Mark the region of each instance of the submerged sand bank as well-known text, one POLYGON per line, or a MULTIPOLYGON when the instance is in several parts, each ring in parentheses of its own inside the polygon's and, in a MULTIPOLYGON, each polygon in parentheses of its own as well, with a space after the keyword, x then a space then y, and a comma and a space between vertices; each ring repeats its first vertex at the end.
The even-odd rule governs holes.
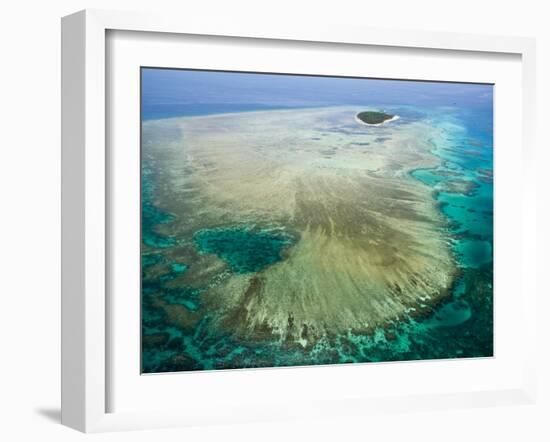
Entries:
POLYGON ((422 122, 377 128, 359 127, 354 120, 357 108, 325 108, 305 110, 257 112, 151 121, 143 124, 143 159, 156 173, 158 206, 176 215, 176 221, 166 226, 166 232, 180 238, 182 245, 171 252, 190 264, 190 269, 178 283, 199 287, 209 284, 209 288, 202 296, 205 306, 197 315, 214 310, 221 327, 245 339, 262 339, 274 334, 281 339, 308 345, 326 334, 369 330, 401 317, 412 311, 426 309, 445 295, 453 281, 455 266, 442 231, 445 222, 436 208, 429 188, 409 176, 410 170, 435 166, 439 160, 430 154, 429 139, 434 136, 433 129, 422 122), (294 233, 300 240, 286 252, 285 259, 255 273, 230 274, 223 260, 212 254, 200 255, 189 240, 199 229, 233 225, 276 226, 294 233))

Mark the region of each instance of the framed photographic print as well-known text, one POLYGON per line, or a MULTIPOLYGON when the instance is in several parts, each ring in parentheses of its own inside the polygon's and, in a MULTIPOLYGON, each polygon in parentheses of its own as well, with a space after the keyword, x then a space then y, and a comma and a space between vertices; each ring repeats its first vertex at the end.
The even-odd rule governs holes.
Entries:
POLYGON ((534 362, 531 349, 536 290, 534 283, 534 185, 529 173, 533 146, 534 44, 530 39, 337 28, 333 30, 223 27, 137 14, 87 11, 63 18, 63 423, 83 431, 172 426, 402 410, 530 402, 534 394, 534 362))

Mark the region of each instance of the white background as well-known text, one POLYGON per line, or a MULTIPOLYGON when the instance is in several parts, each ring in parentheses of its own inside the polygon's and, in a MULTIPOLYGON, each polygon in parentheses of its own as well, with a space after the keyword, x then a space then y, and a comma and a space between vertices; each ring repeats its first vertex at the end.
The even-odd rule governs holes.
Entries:
MULTIPOLYGON (((379 27, 536 36, 538 40, 539 191, 549 184, 545 165, 550 157, 542 132, 550 118, 550 114, 543 101, 549 99, 550 43, 549 13, 541 2, 527 0, 516 2, 465 0, 450 2, 424 0, 376 2, 339 0, 335 2, 280 0, 273 2, 234 0, 183 1, 144 0, 69 0, 45 2, 23 0, 3 6, 0 16, 2 67, 0 71, 0 105, 1 137, 0 186, 2 209, 0 218, 2 283, 0 369, 0 438, 4 440, 79 440, 89 437, 99 440, 235 440, 327 440, 356 438, 360 440, 482 440, 549 440, 550 392, 549 322, 544 321, 549 304, 542 289, 540 298, 540 399, 536 406, 381 415, 319 422, 315 421, 126 433, 85 436, 59 425, 60 254, 59 250, 60 158, 60 16, 86 7, 160 11, 165 8, 180 14, 213 15, 235 21, 260 20, 332 23, 343 23, 379 27)), ((548 207, 541 207, 539 222, 539 263, 541 276, 548 257, 543 253, 549 236, 541 227, 550 224, 548 207)))

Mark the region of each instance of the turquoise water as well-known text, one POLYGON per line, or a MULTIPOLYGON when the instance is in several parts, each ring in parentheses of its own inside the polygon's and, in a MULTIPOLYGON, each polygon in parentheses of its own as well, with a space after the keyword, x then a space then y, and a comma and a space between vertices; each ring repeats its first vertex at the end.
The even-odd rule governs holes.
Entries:
POLYGON ((232 228, 201 230, 194 235, 194 241, 201 253, 214 253, 226 261, 234 273, 241 273, 256 272, 282 259, 282 250, 294 242, 292 238, 281 232, 265 230, 256 230, 245 227, 243 228, 232 228))
MULTIPOLYGON (((492 88, 475 85, 474 89, 463 85, 451 92, 439 85, 432 97, 424 98, 431 88, 412 84, 409 96, 403 87, 385 91, 390 103, 384 107, 390 112, 397 102, 407 106, 397 108, 403 124, 420 119, 430 122, 441 134, 432 140, 432 153, 442 161, 438 168, 414 170, 410 175, 431 188, 435 201, 448 222, 445 232, 460 272, 449 298, 434 308, 429 316, 417 317, 412 310, 409 318, 389 324, 368 335, 347 334, 323 339, 307 350, 283 345, 278 341, 240 342, 214 325, 215 318, 207 314, 197 314, 204 305, 202 296, 216 281, 186 286, 178 281, 195 270, 195 262, 182 262, 177 252, 182 240, 166 233, 176 217, 155 207, 155 175, 146 161, 142 167, 142 371, 148 373, 173 371, 407 360, 493 356, 493 139, 492 88), (165 313, 157 305, 159 299, 168 304, 182 307, 179 326, 170 325, 165 313), (479 91, 490 94, 479 99, 479 91)), ((225 271, 235 275, 256 272, 283 259, 298 239, 277 226, 266 227, 231 225, 195 231, 185 244, 201 255, 217 255, 227 266, 225 271)), ((175 104, 172 109, 149 98, 146 119, 185 114, 216 113, 216 103, 207 101, 195 106, 190 92, 186 92, 190 101, 186 104, 175 104)), ((265 91, 256 90, 248 96, 242 88, 237 90, 242 101, 231 104, 232 111, 245 111, 267 106, 254 100, 256 96, 266 97, 265 91)), ((277 95, 277 100, 288 99, 279 104, 280 108, 313 103, 308 91, 301 92, 300 100, 290 100, 293 89, 277 95)), ((355 95, 359 87, 348 85, 341 95, 325 92, 317 98, 334 101, 348 92, 355 95)), ((225 83, 228 100, 238 93, 225 83)), ((197 86, 192 93, 207 95, 197 86)), ((163 95, 152 91, 150 97, 157 98, 163 95)), ((281 83, 281 90, 289 86, 281 83)), ((218 112, 228 109, 222 106, 218 112)))
MULTIPOLYGON (((141 190, 142 194, 141 211, 142 242, 146 245, 153 248, 166 248, 175 245, 175 239, 168 236, 157 234, 157 226, 163 224, 167 224, 175 220, 173 216, 160 210, 152 203, 153 197, 154 180, 152 176, 152 172, 146 168, 142 168, 142 185, 141 190)), ((146 255, 145 261, 155 258, 146 255)), ((143 264, 143 256, 142 258, 142 266, 143 264)))
POLYGON ((435 124, 443 128, 447 138, 434 146, 433 153, 444 161, 440 167, 429 170, 416 170, 412 175, 434 189, 442 211, 450 220, 450 232, 453 238, 453 247, 459 263, 464 267, 473 268, 492 262, 493 232, 493 182, 479 171, 493 170, 493 146, 492 131, 480 129, 492 126, 492 112, 469 112, 464 111, 455 114, 433 117, 435 124), (461 187, 473 189, 468 192, 449 192, 444 184, 451 179, 467 183, 461 187))

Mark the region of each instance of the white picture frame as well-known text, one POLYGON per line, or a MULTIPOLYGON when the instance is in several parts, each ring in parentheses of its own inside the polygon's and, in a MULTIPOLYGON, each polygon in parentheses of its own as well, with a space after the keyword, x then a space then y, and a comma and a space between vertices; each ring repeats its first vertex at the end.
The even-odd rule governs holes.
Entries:
POLYGON ((241 422, 298 417, 362 414, 372 412, 532 403, 536 393, 534 341, 536 309, 535 262, 535 221, 536 191, 533 170, 535 139, 534 117, 535 101, 535 43, 533 39, 514 37, 498 37, 460 34, 349 28, 341 26, 322 27, 311 24, 298 28, 283 25, 214 23, 183 17, 161 17, 143 14, 94 10, 87 10, 62 18, 62 345, 62 423, 84 432, 194 425, 222 422, 241 422), (108 85, 106 79, 107 50, 106 37, 108 31, 132 31, 171 34, 268 39, 291 42, 338 43, 344 45, 366 45, 384 48, 421 48, 445 51, 467 51, 480 54, 487 53, 514 54, 521 57, 522 90, 521 133, 522 180, 521 241, 521 295, 523 314, 518 319, 527 339, 521 380, 501 389, 484 390, 480 389, 458 393, 443 391, 423 395, 346 398, 318 400, 309 408, 294 404, 255 407, 252 403, 238 405, 235 413, 208 413, 200 411, 193 415, 175 411, 108 412, 108 393, 112 387, 107 374, 111 356, 107 336, 110 315, 107 294, 107 244, 111 240, 106 224, 110 209, 106 122, 109 111, 107 104, 108 85))

